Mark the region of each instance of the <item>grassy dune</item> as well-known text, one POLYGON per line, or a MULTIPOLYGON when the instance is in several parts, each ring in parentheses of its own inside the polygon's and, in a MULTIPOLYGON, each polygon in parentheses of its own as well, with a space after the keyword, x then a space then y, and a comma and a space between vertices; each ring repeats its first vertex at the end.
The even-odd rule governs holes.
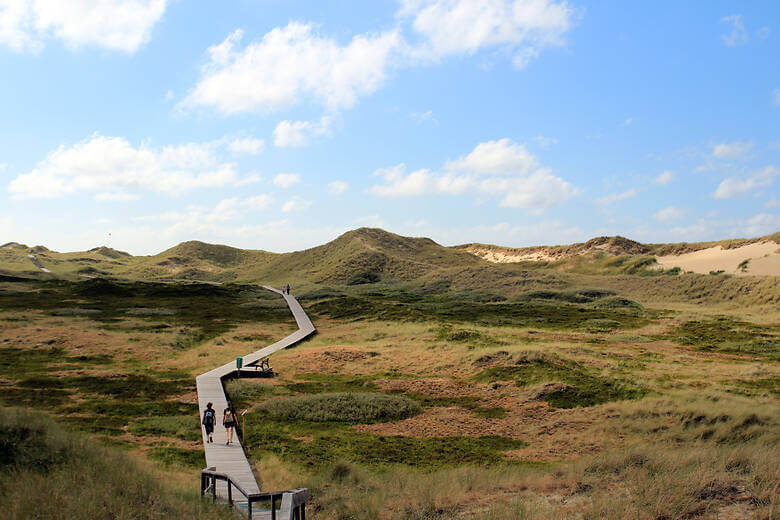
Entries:
MULTIPOLYGON (((263 489, 309 486, 314 494, 308 517, 317 519, 610 518, 778 518, 780 326, 776 311, 780 290, 773 278, 644 273, 614 275, 567 272, 546 266, 491 264, 465 252, 442 248, 424 239, 407 239, 369 230, 356 232, 319 249, 290 256, 228 249, 193 243, 154 259, 129 259, 109 250, 90 253, 159 273, 165 258, 197 256, 201 271, 220 277, 229 272, 266 273, 276 264, 277 277, 306 273, 306 278, 289 280, 320 333, 297 348, 275 354, 271 361, 278 378, 230 381, 226 389, 235 406, 248 409, 241 431, 263 489)), ((280 297, 248 284, 90 279, 79 282, 6 276, 0 280, 0 398, 6 405, 43 409, 67 429, 88 434, 92 443, 117 447, 161 479, 172 479, 193 493, 202 460, 193 376, 287 335, 296 327, 280 297)), ((16 470, 35 474, 33 459, 20 461, 16 470)), ((137 488, 151 497, 168 496, 163 488, 137 488)), ((2 495, 25 508, 23 495, 2 495)), ((65 466, 53 466, 52 474, 67 476, 65 466)))

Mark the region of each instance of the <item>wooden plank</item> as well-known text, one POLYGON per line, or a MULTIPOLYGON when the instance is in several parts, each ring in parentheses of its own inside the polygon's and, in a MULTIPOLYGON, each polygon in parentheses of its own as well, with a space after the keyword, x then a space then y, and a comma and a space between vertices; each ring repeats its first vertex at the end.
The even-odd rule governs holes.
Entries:
MULTIPOLYGON (((201 426, 207 467, 215 467, 217 472, 225 473, 248 493, 259 493, 260 490, 242 445, 238 443, 238 438, 234 435, 234 444, 226 445, 225 429, 221 422, 222 413, 227 406, 227 398, 225 394, 222 378, 236 371, 235 360, 196 377, 198 401, 201 421, 208 402, 212 402, 216 416, 216 422, 213 435, 214 443, 207 443, 205 429, 201 426)), ((264 286, 264 288, 277 293, 284 298, 294 317, 299 329, 281 340, 259 350, 244 356, 244 366, 250 365, 283 349, 292 346, 316 332, 315 328, 299 303, 294 297, 272 287, 264 286)), ((222 499, 227 499, 227 483, 218 480, 216 488, 217 496, 222 499)), ((240 502, 242 498, 240 492, 234 489, 232 498, 240 502)), ((259 512, 252 517, 263 518, 266 513, 259 512)))

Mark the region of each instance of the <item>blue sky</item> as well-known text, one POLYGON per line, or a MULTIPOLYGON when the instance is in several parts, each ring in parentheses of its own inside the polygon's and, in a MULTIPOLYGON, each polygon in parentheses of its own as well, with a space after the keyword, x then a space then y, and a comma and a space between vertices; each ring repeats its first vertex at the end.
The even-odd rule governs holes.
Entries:
POLYGON ((780 229, 780 5, 776 2, 589 2, 546 0, 500 0, 274 1, 196 2, 184 0, 0 0, 0 243, 12 240, 73 251, 105 244, 137 254, 151 254, 190 239, 282 252, 315 246, 359 226, 378 226, 400 234, 430 237, 446 245, 477 241, 513 246, 567 243, 615 233, 646 242, 694 241, 767 234, 780 229))

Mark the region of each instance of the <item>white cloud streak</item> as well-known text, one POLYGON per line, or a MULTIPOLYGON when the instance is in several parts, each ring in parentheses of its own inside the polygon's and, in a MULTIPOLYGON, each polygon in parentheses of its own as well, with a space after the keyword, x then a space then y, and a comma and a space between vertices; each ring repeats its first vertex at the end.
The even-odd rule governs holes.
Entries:
POLYGON ((264 150, 265 144, 263 140, 251 137, 247 137, 243 138, 236 138, 227 142, 227 147, 229 151, 235 155, 240 155, 244 154, 249 155, 258 155, 264 150))
POLYGON ((741 14, 727 16, 722 18, 721 22, 726 23, 731 25, 731 33, 721 35, 722 40, 727 47, 733 47, 737 45, 748 41, 748 36, 741 14))
POLYGON ((780 172, 775 166, 768 166, 748 177, 729 177, 721 182, 712 196, 717 199, 731 199, 743 196, 755 190, 771 185, 774 179, 780 172))
POLYGON ((722 143, 714 145, 712 153, 713 157, 720 159, 736 159, 750 151, 753 147, 753 143, 749 142, 736 141, 729 143, 722 143))
POLYGON ((310 207, 312 203, 309 201, 297 196, 295 196, 285 202, 282 207, 282 211, 286 213, 297 212, 302 211, 310 207))
POLYGON ((289 188, 301 182, 301 178, 300 174, 284 173, 280 173, 273 178, 273 184, 284 189, 289 188))
POLYGON ((319 121, 296 121, 284 120, 279 122, 275 128, 273 133, 274 137, 274 145, 278 147, 302 147, 308 145, 312 137, 330 134, 331 118, 324 115, 319 121))
POLYGON ((596 199, 596 203, 602 205, 610 205, 616 202, 630 198, 634 197, 638 194, 637 190, 633 188, 626 191, 619 193, 609 194, 600 198, 596 199))
POLYGON ((669 171, 665 171, 660 174, 654 179, 654 183, 660 185, 666 185, 670 183, 674 180, 674 174, 669 171))
POLYGON ((341 181, 334 181, 328 184, 328 192, 332 195, 337 196, 343 194, 348 188, 348 183, 341 181))
POLYGON ((662 209, 653 215, 653 218, 659 222, 666 223, 678 220, 683 216, 683 210, 674 206, 670 206, 662 209))

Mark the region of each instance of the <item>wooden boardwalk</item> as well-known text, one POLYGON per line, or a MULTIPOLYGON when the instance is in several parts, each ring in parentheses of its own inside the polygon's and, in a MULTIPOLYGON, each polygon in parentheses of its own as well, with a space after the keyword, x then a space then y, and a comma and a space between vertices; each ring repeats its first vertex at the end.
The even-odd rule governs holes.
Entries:
MULTIPOLYGON (((222 378, 236 371, 235 359, 230 362, 200 375, 196 379, 198 400, 201 420, 207 403, 211 402, 216 413, 216 422, 213 436, 214 442, 208 444, 204 429, 201 425, 207 466, 227 475, 247 492, 251 494, 261 492, 243 448, 235 435, 233 445, 225 445, 225 430, 221 422, 223 410, 227 407, 227 400, 224 390, 222 378)), ((293 296, 284 294, 280 291, 271 287, 262 286, 266 289, 277 293, 285 299, 298 325, 298 330, 279 341, 243 357, 245 367, 255 363, 282 349, 292 346, 316 332, 315 328, 300 304, 293 296)), ((217 493, 220 498, 227 499, 227 489, 224 482, 218 482, 217 493)), ((234 489, 234 500, 244 498, 234 489)))

